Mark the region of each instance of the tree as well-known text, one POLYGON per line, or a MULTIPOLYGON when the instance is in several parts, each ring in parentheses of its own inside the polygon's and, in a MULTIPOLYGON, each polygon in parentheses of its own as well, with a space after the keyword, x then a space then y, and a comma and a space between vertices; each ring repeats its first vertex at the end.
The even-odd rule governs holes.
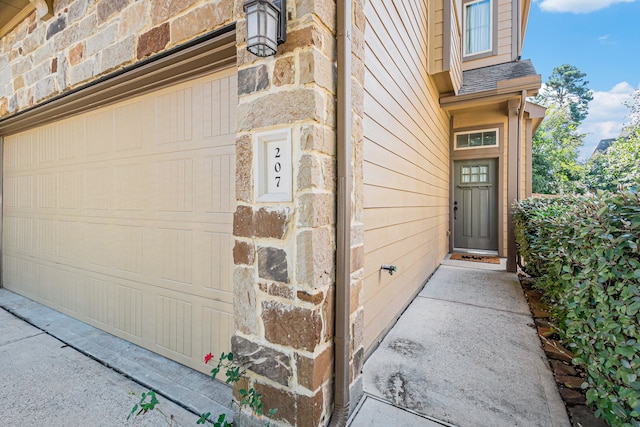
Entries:
POLYGON ((547 111, 544 120, 534 135, 533 139, 532 162, 532 189, 534 193, 553 194, 582 193, 583 189, 582 182, 585 169, 577 162, 579 148, 582 144, 583 134, 577 133, 576 124, 570 119, 568 110, 551 106, 547 111))
POLYGON ((640 186, 640 124, 636 124, 628 129, 629 133, 627 137, 619 138, 603 153, 596 154, 589 162, 587 166, 588 171, 585 178, 587 186, 592 190, 603 190, 614 191, 622 189, 637 188, 640 186))
POLYGON ((587 86, 589 82, 585 80, 586 74, 580 71, 577 67, 567 64, 563 64, 553 70, 539 96, 538 99, 546 106, 554 105, 559 108, 567 109, 574 123, 579 124, 586 118, 588 111, 588 104, 593 98, 593 93, 587 86))
POLYGON ((571 65, 566 64, 555 68, 541 92, 536 99, 537 102, 547 107, 545 118, 533 137, 533 192, 547 194, 579 193, 583 191, 584 167, 578 163, 578 151, 581 146, 584 135, 577 132, 577 128, 587 115, 589 102, 593 99, 593 93, 587 88, 586 74, 571 65))

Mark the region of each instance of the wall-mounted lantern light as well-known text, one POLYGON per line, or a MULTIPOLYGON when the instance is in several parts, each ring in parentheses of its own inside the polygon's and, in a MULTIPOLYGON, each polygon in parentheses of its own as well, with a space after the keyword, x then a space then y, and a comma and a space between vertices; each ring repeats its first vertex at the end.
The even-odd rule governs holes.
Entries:
POLYGON ((246 38, 248 51, 257 56, 263 57, 275 55, 277 51, 277 45, 284 43, 286 39, 286 0, 247 0, 243 6, 246 18, 247 36, 246 38))

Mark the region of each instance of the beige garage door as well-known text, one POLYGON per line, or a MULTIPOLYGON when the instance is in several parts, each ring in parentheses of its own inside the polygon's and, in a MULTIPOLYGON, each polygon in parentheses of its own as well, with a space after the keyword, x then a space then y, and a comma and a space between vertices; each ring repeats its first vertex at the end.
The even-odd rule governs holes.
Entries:
POLYGON ((203 354, 229 350, 233 330, 232 215, 235 209, 235 107, 237 103, 237 84, 235 68, 4 138, 3 283, 5 287, 191 367, 204 371, 203 354))

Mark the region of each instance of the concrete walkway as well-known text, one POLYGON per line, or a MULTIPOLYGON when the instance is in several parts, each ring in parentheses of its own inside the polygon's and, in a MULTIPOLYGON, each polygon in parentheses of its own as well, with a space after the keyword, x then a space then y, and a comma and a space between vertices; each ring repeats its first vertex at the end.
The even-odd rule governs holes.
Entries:
POLYGON ((350 419, 350 427, 363 427, 375 425, 437 426, 444 425, 471 426, 571 426, 535 329, 529 309, 515 274, 506 273, 503 265, 497 265, 445 260, 364 366, 364 397, 350 419))
MULTIPOLYGON (((570 426, 569 421, 535 330, 529 310, 515 275, 504 272, 504 266, 445 260, 364 366, 364 396, 350 420, 350 427, 389 426, 570 426)), ((199 413, 228 411, 232 393, 228 387, 211 381, 208 377, 6 290, 0 289, 0 417, 3 425, 19 426, 28 425, 69 426, 166 425, 159 415, 127 422, 126 417, 136 399, 126 393, 152 388, 166 397, 159 396, 162 411, 176 416, 177 425, 194 425, 199 413)))

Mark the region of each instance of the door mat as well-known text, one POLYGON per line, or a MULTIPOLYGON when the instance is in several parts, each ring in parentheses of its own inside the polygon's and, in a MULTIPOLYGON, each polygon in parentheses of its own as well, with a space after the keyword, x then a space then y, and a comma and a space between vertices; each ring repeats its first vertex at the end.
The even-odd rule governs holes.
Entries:
POLYGON ((471 254, 457 253, 453 253, 450 258, 452 260, 458 260, 476 262, 495 264, 500 264, 500 258, 495 256, 487 256, 471 254))

